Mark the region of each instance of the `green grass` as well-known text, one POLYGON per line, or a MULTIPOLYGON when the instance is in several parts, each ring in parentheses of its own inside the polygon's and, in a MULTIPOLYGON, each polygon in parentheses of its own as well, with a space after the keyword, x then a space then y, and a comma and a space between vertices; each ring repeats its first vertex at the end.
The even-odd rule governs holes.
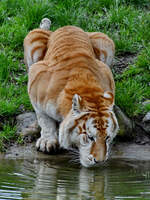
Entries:
POLYGON ((38 27, 42 18, 47 17, 51 19, 52 23, 51 30, 55 30, 60 27, 66 25, 75 25, 80 27, 87 31, 100 31, 106 33, 114 40, 116 47, 116 56, 120 55, 133 54, 139 55, 137 59, 133 65, 121 75, 115 75, 116 85, 116 103, 130 116, 136 116, 150 109, 149 103, 145 106, 141 106, 141 103, 150 97, 149 88, 150 44, 148 44, 150 40, 150 4, 149 0, 97 0, 93 1, 85 0, 7 0, 1 0, 0 5, 0 118, 2 122, 2 126, 0 126, 0 143, 3 147, 3 138, 9 138, 9 131, 12 135, 16 132, 14 130, 15 122, 10 124, 10 119, 13 118, 24 110, 30 110, 32 109, 27 92, 27 75, 26 68, 23 63, 23 40, 29 31, 38 27))
POLYGON ((150 103, 145 104, 143 103, 149 99, 150 99, 150 43, 145 49, 141 51, 135 63, 135 64, 132 65, 127 69, 120 75, 116 77, 116 104, 120 106, 124 112, 128 114, 131 118, 140 114, 144 114, 146 112, 150 111, 150 103))
POLYGON ((6 122, 3 126, 3 129, 0 133, 0 151, 4 151, 3 152, 7 149, 7 145, 4 144, 10 144, 11 139, 12 140, 14 140, 18 137, 15 135, 16 129, 16 127, 11 125, 7 122, 7 124, 6 122))

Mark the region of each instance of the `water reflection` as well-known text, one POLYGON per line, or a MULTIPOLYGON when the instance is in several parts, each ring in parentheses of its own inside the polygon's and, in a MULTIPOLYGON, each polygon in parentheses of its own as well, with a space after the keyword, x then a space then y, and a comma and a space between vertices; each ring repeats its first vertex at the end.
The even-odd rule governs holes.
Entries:
POLYGON ((72 199, 70 200, 79 199, 95 199, 104 200, 104 188, 105 176, 100 174, 95 175, 95 169, 91 170, 84 168, 73 168, 65 166, 61 167, 59 167, 55 165, 51 166, 49 163, 45 162, 40 162, 40 165, 38 162, 37 167, 37 175, 34 185, 35 185, 32 191, 30 191, 30 196, 28 199, 36 200, 41 199, 54 199, 61 200, 72 199))
POLYGON ((79 193, 80 199, 87 199, 91 196, 92 198, 99 199, 103 200, 104 198, 104 191, 107 189, 104 187, 108 186, 105 184, 105 180, 106 182, 108 181, 104 179, 107 177, 103 174, 98 174, 95 176, 94 170, 89 171, 88 169, 83 168, 80 170, 79 179, 79 193))
POLYGON ((95 169, 91 169, 81 168, 75 165, 71 165, 67 162, 62 159, 60 163, 56 162, 52 162, 47 160, 20 160, 16 161, 10 160, 0 160, 0 200, 6 199, 17 200, 15 199, 38 200, 80 200, 109 200, 132 199, 150 199, 150 162, 141 163, 137 162, 121 161, 122 160, 117 161, 115 160, 110 162, 107 166, 95 169))

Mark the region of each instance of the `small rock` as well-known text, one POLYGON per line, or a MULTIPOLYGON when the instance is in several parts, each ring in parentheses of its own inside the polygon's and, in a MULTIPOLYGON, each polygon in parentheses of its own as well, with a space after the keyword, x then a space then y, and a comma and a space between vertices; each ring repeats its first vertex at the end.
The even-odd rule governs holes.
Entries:
POLYGON ((145 131, 149 134, 150 134, 150 123, 146 124, 144 124, 143 127, 145 131))
POLYGON ((37 136, 39 132, 40 134, 40 128, 37 121, 36 114, 33 112, 29 112, 27 113, 21 114, 16 117, 17 123, 17 134, 19 134, 24 137, 29 136, 35 136, 37 133, 37 136))
POLYGON ((143 122, 142 126, 145 131, 149 134, 150 134, 150 111, 144 116, 143 121, 143 122))
POLYGON ((150 111, 144 116, 143 121, 144 122, 150 122, 150 111))
POLYGON ((146 105, 150 104, 150 100, 149 99, 145 101, 141 104, 145 106, 146 105))
POLYGON ((119 130, 118 135, 120 136, 124 136, 133 137, 133 132, 134 124, 122 111, 119 107, 115 105, 114 107, 114 111, 116 115, 119 125, 119 130))

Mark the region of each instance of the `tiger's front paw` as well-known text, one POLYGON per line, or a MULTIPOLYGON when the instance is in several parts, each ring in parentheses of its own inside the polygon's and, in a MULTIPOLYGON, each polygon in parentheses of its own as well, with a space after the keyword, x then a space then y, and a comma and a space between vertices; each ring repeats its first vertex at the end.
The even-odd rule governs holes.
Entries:
POLYGON ((37 140, 36 145, 37 150, 48 153, 51 152, 55 152, 58 148, 58 143, 57 139, 56 139, 49 137, 44 138, 46 137, 41 137, 37 140))

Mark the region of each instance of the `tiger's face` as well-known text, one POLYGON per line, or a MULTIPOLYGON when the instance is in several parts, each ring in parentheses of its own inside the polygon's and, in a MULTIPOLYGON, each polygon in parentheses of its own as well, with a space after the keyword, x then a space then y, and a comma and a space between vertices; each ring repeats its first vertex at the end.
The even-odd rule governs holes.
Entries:
MULTIPOLYGON (((80 98, 79 96, 74 96, 72 108, 72 111, 68 118, 61 127, 63 127, 63 131, 60 131, 60 140, 60 145, 68 149, 73 144, 77 146, 79 150, 79 154, 80 162, 83 166, 88 167, 94 166, 99 164, 102 163, 108 159, 109 154, 111 145, 113 140, 117 133, 118 129, 118 125, 117 120, 114 113, 113 113, 112 109, 107 109, 103 110, 101 114, 99 113, 86 110, 86 109, 81 111, 80 108, 79 104, 80 98), (65 131, 64 135, 61 134, 61 133, 65 131), (67 133, 66 135, 67 131, 68 129, 68 135, 67 133)), ((62 128, 59 129, 62 130, 62 128)))
POLYGON ((111 145, 113 140, 116 135, 118 128, 118 124, 116 119, 112 111, 106 111, 109 116, 103 119, 98 116, 95 115, 95 117, 91 117, 90 118, 91 114, 87 115, 87 119, 86 120, 82 120, 76 128, 77 133, 78 132, 80 139, 79 149, 80 155, 80 162, 83 166, 88 167, 102 163, 108 159, 111 145))

